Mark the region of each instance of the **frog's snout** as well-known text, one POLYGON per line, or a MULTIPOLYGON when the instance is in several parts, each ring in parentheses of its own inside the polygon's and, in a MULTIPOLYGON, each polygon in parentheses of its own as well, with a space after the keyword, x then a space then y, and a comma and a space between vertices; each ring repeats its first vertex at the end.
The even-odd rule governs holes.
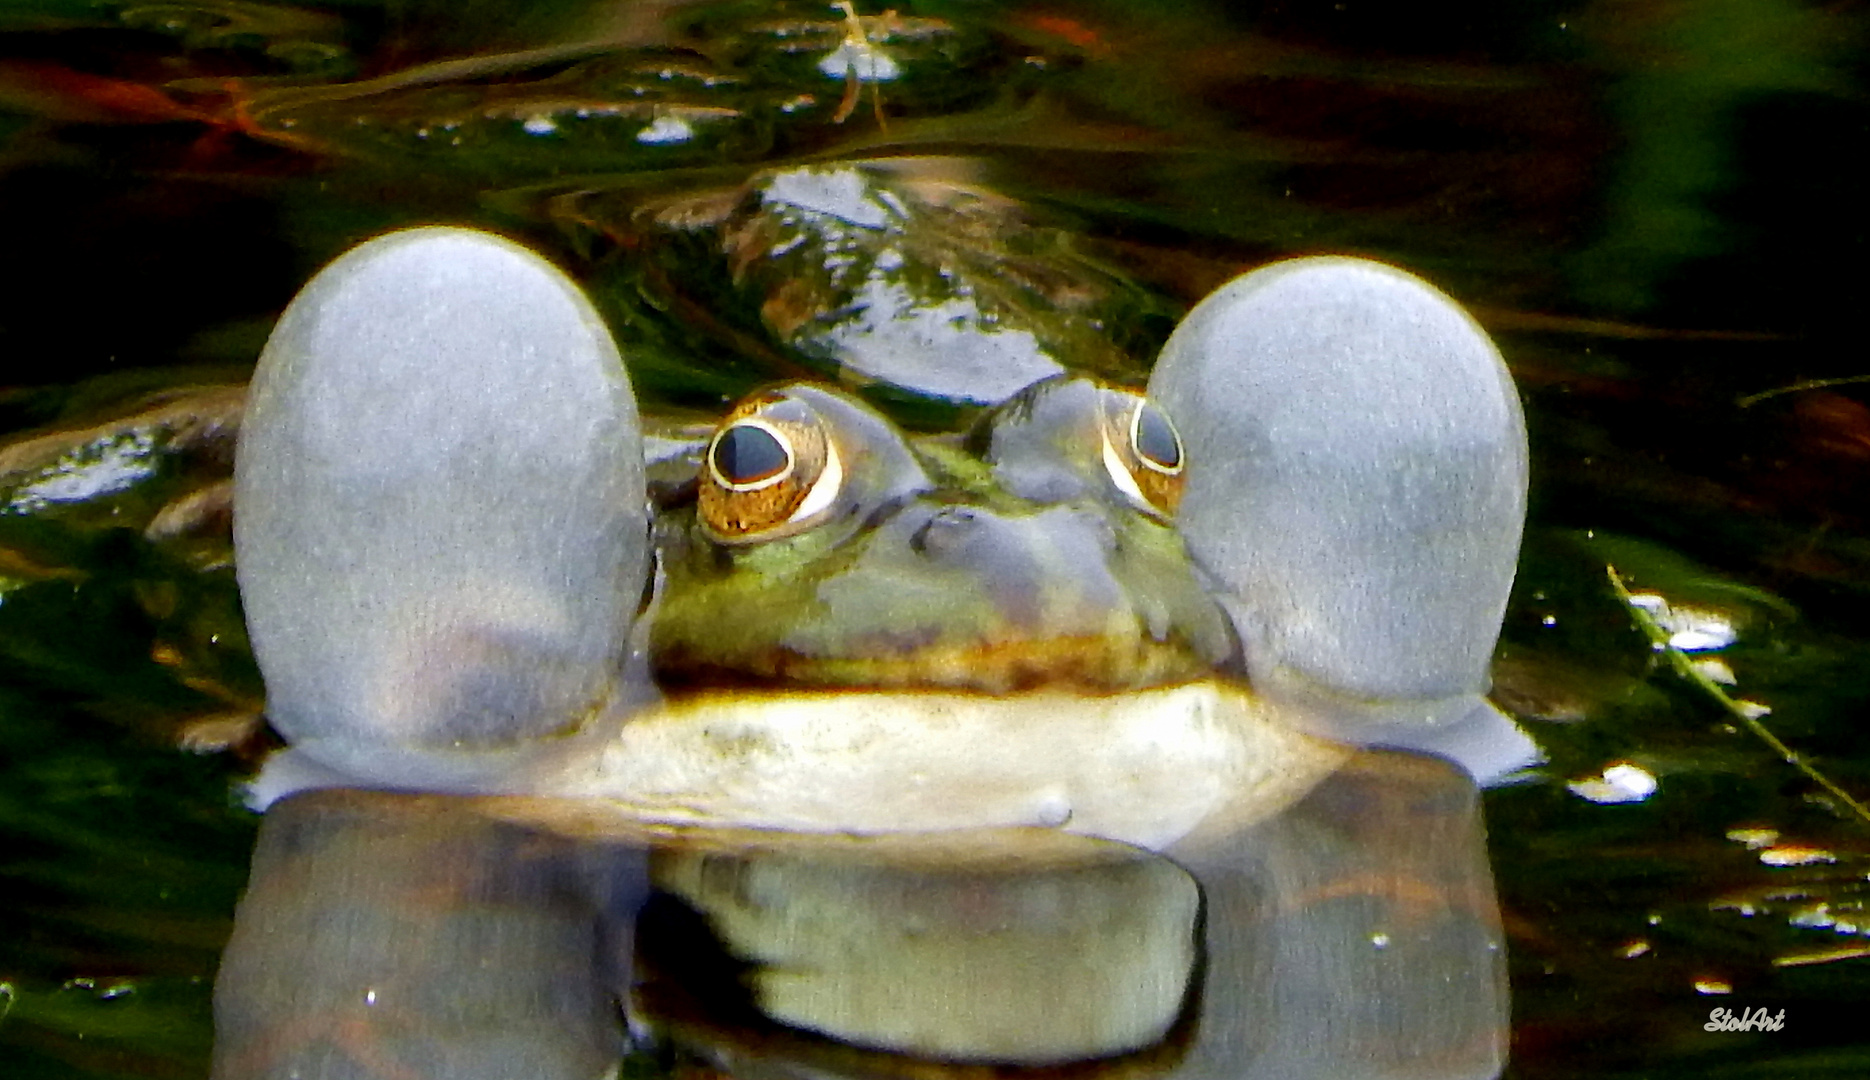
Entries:
MULTIPOLYGON (((1068 686, 1103 692, 1184 681, 1212 672, 1223 650, 1217 636, 1225 621, 1210 599, 1192 588, 1178 591, 1125 553, 1122 527, 1095 506, 1069 505, 1029 509, 963 503, 906 506, 877 534, 858 572, 845 575, 843 585, 875 598, 870 613, 880 641, 918 640, 923 643, 910 654, 895 649, 891 663, 909 673, 894 681, 911 685, 963 686, 988 692, 1068 686)), ((850 636, 843 643, 848 651, 870 653, 871 647, 850 636)))
POLYGON ((1113 614, 1126 614, 1130 605, 1108 562, 1115 540, 1110 524, 1101 516, 1066 507, 1050 508, 1035 514, 1012 515, 979 506, 951 505, 935 509, 911 534, 910 547, 936 571, 964 571, 973 577, 982 596, 990 598, 1008 628, 1024 634, 1062 636, 1092 635, 1106 632, 1113 614))
POLYGON ((911 534, 909 545, 936 578, 966 573, 975 592, 992 604, 1004 634, 1031 641, 1069 637, 1123 637, 1135 632, 1136 623, 1145 621, 1111 563, 1117 537, 1106 517, 1070 506, 1053 506, 1035 514, 1007 514, 981 506, 958 505, 937 507, 911 534))
POLYGON ((979 506, 957 504, 936 508, 911 536, 911 548, 937 562, 974 567, 1004 549, 1024 547, 1036 554, 1059 545, 1082 549, 1088 544, 1098 552, 1100 562, 1115 546, 1115 532, 1105 516, 1069 507, 1054 507, 1029 515, 1010 515, 979 506))

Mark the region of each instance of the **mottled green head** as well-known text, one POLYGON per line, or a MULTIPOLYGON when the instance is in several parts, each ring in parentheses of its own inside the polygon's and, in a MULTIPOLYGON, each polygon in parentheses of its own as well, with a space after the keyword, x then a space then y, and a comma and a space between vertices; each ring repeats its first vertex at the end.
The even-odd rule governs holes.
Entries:
POLYGON ((1184 464, 1182 443, 1168 417, 1139 394, 1063 377, 1037 384, 992 412, 967 436, 909 439, 869 409, 835 392, 800 384, 763 392, 742 401, 716 429, 702 454, 694 501, 665 514, 659 525, 664 574, 651 633, 652 662, 663 685, 773 684, 889 688, 936 687, 998 693, 1060 685, 1097 693, 1161 685, 1203 677, 1235 654, 1233 631, 1185 550, 1173 520, 1184 464))

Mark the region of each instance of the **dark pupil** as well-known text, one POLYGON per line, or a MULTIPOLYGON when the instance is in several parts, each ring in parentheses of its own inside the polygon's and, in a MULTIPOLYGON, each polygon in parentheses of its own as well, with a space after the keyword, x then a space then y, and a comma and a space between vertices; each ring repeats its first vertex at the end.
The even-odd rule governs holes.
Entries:
POLYGON ((1175 434, 1166 416, 1152 405, 1144 403, 1138 416, 1135 435, 1138 454, 1164 468, 1174 468, 1180 464, 1180 448, 1175 434))
POLYGON ((716 442, 713 452, 713 463, 719 474, 733 484, 747 484, 773 476, 788 467, 789 459, 785 448, 773 434, 764 429, 750 425, 736 425, 727 429, 716 442))

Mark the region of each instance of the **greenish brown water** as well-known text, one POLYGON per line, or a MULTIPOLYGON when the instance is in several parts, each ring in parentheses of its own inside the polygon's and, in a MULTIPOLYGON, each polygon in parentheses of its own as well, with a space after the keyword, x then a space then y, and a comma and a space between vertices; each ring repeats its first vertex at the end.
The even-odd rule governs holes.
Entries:
MULTIPOLYGON (((905 4, 927 32, 901 47, 904 77, 851 98, 813 63, 843 30, 817 5, 508 2, 294 5, 34 0, 0 9, 0 195, 13 281, 0 301, 0 418, 10 442, 46 428, 75 429, 156 389, 242 380, 280 307, 320 263, 379 229, 431 220, 483 224, 542 248, 597 292, 648 396, 698 410, 811 361, 716 266, 644 217, 789 162, 917 157, 912 175, 1017 199, 1029 231, 945 240, 1107 281, 1108 370, 1143 365, 1179 311, 1237 271, 1289 254, 1368 254, 1422 273, 1471 307, 1499 341, 1524 392, 1534 458, 1532 523, 1500 653, 1498 700, 1525 720, 1551 762, 1487 801, 1515 991, 1515 1076, 1864 1076, 1870 1053, 1851 1016, 1870 996, 1870 827, 1695 688, 1660 669, 1604 575, 1726 617, 1739 637, 1718 655, 1777 736, 1847 793, 1869 798, 1870 388, 1855 320, 1867 224, 1854 158, 1867 124, 1861 10, 1773 1, 1384 4, 905 4), (1658 782, 1642 801, 1602 805, 1569 787, 1625 762, 1658 782), (1713 1006, 1785 1008, 1787 1031, 1726 1036, 1700 1030, 1713 1006), (770 30, 774 16, 829 26, 795 55, 770 30), (643 141, 644 116, 687 117, 688 138, 643 141)), ((9 1077, 205 1076, 210 984, 256 828, 229 793, 241 761, 175 749, 185 724, 253 709, 260 693, 214 541, 145 542, 150 517, 215 469, 214 452, 157 449, 121 493, 66 506, 26 502, 12 478, 0 533, 0 1058, 9 1077)), ((953 405, 903 393, 884 403, 916 423, 946 423, 953 405)))

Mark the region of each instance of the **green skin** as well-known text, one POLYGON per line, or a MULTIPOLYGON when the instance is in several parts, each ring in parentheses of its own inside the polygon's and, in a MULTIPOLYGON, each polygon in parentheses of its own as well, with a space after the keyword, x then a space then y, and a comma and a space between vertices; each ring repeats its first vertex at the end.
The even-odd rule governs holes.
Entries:
POLYGON ((734 544, 718 542, 699 521, 694 503, 671 508, 658 519, 657 544, 665 577, 653 615, 651 653, 659 681, 671 689, 728 685, 947 689, 999 694, 1049 687, 1107 694, 1210 677, 1237 653, 1232 629, 1171 521, 1136 504, 1110 475, 1094 427, 1097 385, 1086 380, 1056 380, 999 408, 968 436, 908 438, 866 408, 811 386, 787 390, 811 402, 843 449, 847 475, 835 505, 810 527, 774 539, 734 544))

